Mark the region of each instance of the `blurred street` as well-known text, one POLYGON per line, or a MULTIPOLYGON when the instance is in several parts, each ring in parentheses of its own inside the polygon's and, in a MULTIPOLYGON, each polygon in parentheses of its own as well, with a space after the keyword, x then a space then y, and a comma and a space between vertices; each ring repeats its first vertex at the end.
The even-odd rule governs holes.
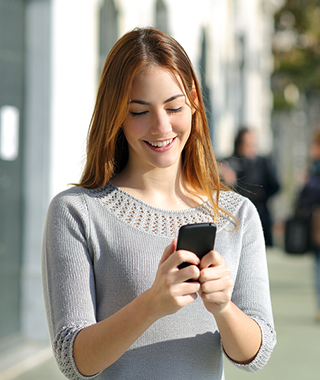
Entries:
MULTIPOLYGON (((226 380, 242 380, 246 379, 265 380, 318 380, 320 371, 320 325, 315 322, 316 307, 313 280, 313 259, 312 255, 296 256, 289 256, 277 248, 268 250, 268 257, 272 299, 278 342, 274 352, 267 366, 255 375, 241 371, 225 360, 226 372, 226 380)), ((10 380, 59 380, 64 378, 59 371, 53 359, 50 357, 27 372, 16 377, 11 377, 10 380)))
MULTIPOLYGON (((316 303, 313 254, 291 256, 282 251, 285 221, 290 217, 320 204, 320 190, 312 185, 316 201, 311 196, 299 197, 306 185, 318 182, 320 172, 320 0, 261 0, 251 1, 187 0, 183 2, 164 0, 94 0, 88 1, 66 0, 0 0, 0 380, 65 380, 57 366, 49 342, 43 294, 41 256, 45 224, 48 206, 53 197, 86 176, 83 170, 92 166, 96 180, 100 173, 90 152, 86 155, 88 130, 94 121, 101 136, 105 127, 115 132, 114 113, 122 110, 101 103, 102 120, 95 101, 105 89, 105 68, 113 65, 111 49, 121 36, 139 26, 151 26, 171 36, 183 47, 194 67, 202 94, 208 123, 208 131, 219 166, 220 178, 248 198, 266 198, 271 211, 277 248, 268 250, 268 256, 272 301, 278 343, 267 367, 255 374, 241 371, 225 358, 226 380, 254 379, 259 380, 320 380, 320 322, 316 322, 316 303), (243 127, 255 133, 256 141, 245 132, 247 139, 238 138, 243 127)), ((129 92, 122 90, 123 77, 133 81, 134 63, 133 59, 120 74, 113 95, 115 103, 122 104, 129 92)), ((319 230, 315 221, 311 229, 316 235, 319 230)), ((264 225, 265 215, 260 215, 264 225)))
POLYGON ((272 302, 277 336, 277 344, 268 364, 256 374, 252 374, 240 371, 225 359, 226 375, 226 380, 243 380, 247 379, 262 380, 319 380, 320 376, 320 323, 315 322, 316 310, 316 301, 314 285, 314 275, 313 258, 311 254, 294 256, 286 254, 278 248, 268 250, 268 260, 272 302))

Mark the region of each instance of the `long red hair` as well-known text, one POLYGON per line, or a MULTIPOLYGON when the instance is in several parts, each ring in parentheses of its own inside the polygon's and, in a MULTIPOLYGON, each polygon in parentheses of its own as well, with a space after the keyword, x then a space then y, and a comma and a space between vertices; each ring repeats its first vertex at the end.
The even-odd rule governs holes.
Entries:
POLYGON ((191 62, 185 51, 177 41, 161 31, 151 28, 136 28, 119 39, 110 52, 105 62, 99 85, 96 102, 89 130, 87 148, 87 159, 80 183, 76 185, 94 189, 102 186, 125 167, 128 159, 128 146, 122 130, 122 125, 128 113, 129 98, 133 81, 138 72, 142 69, 152 65, 160 66, 180 77, 191 106, 195 109, 192 119, 192 127, 190 136, 182 153, 182 172, 186 187, 195 194, 206 194, 213 206, 215 218, 221 210, 218 203, 220 189, 230 190, 220 183, 217 165, 211 143, 207 119, 198 81, 191 62), (196 101, 193 100, 192 91, 196 91, 197 96, 196 101))

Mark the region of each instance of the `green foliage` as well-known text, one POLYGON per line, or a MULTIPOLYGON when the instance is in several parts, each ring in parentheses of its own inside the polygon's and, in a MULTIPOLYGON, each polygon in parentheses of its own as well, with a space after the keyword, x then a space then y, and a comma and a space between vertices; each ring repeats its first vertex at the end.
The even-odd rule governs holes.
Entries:
POLYGON ((275 64, 272 84, 275 100, 274 104, 276 108, 288 108, 290 105, 283 94, 285 89, 288 84, 293 84, 303 93, 307 96, 314 96, 320 94, 320 0, 287 0, 286 4, 279 10, 275 16, 275 32, 273 53, 274 51, 275 64))

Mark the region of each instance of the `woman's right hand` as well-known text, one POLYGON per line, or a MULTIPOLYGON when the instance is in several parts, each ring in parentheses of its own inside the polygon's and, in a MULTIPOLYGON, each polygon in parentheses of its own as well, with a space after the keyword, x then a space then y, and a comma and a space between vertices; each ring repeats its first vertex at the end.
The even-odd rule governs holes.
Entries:
POLYGON ((197 293, 200 289, 200 283, 197 281, 200 275, 200 271, 198 267, 200 260, 194 253, 183 250, 176 251, 177 241, 176 237, 169 246, 167 246, 160 261, 155 280, 152 287, 149 290, 152 307, 157 319, 176 312, 188 304, 194 301, 197 297, 197 293), (184 262, 188 262, 192 265, 182 269, 177 267, 184 262), (191 279, 195 281, 187 282, 186 281, 191 279))
POLYGON ((164 316, 174 313, 197 298, 197 293, 200 289, 200 283, 197 281, 200 275, 199 265, 200 261, 196 255, 190 252, 181 250, 176 251, 177 239, 174 239, 170 245, 166 248, 160 261, 155 280, 151 287, 117 312, 109 317, 97 323, 83 329, 77 334, 74 344, 74 360, 79 371, 86 376, 91 376, 103 370, 118 360, 135 341, 157 320, 164 316), (181 270, 177 267, 183 262, 189 262, 193 264, 181 270), (196 282, 185 282, 192 278, 196 282))

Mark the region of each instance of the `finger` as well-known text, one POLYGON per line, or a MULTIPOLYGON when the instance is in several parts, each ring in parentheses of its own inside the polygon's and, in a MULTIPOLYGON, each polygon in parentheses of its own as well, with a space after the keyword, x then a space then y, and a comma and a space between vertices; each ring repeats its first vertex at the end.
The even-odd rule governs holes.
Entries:
POLYGON ((177 244, 177 238, 174 238, 172 242, 166 247, 160 260, 159 265, 161 265, 163 263, 175 252, 177 244))
MULTIPOLYGON (((192 252, 185 250, 178 250, 176 256, 175 255, 176 261, 176 266, 180 266, 182 264, 189 264, 197 266, 200 264, 200 260, 197 255, 196 255, 192 252)), ((188 265, 183 265, 181 266, 185 267, 188 265)))
POLYGON ((199 266, 192 265, 190 265, 184 268, 180 269, 179 270, 177 280, 180 282, 186 282, 188 281, 195 282, 195 280, 198 284, 198 280, 200 275, 200 271, 198 267, 199 266))
POLYGON ((170 277, 168 277, 167 282, 176 284, 185 282, 189 280, 193 281, 197 281, 200 275, 200 270, 198 267, 200 260, 195 254, 189 251, 179 250, 170 255, 165 262, 163 262, 161 266, 161 270, 165 273, 170 274, 170 277), (180 268, 180 264, 188 263, 187 267, 180 268))
POLYGON ((228 277, 224 277, 217 280, 213 280, 207 281, 201 284, 201 288, 202 292, 207 294, 219 292, 225 292, 225 291, 229 293, 231 291, 233 284, 232 279, 228 277))
POLYGON ((201 285, 197 282, 193 281, 195 282, 182 282, 180 286, 182 286, 181 287, 182 296, 193 295, 191 296, 196 296, 199 291, 200 293, 201 289, 201 285))
POLYGON ((224 264, 224 260, 220 254, 216 251, 213 251, 213 250, 209 252, 201 259, 200 265, 200 269, 208 268, 214 266, 218 266, 224 264))
POLYGON ((222 265, 216 266, 212 266, 208 268, 201 269, 200 274, 200 276, 198 280, 201 284, 207 281, 211 281, 220 279, 225 278, 231 278, 231 273, 230 269, 223 264, 222 265))

